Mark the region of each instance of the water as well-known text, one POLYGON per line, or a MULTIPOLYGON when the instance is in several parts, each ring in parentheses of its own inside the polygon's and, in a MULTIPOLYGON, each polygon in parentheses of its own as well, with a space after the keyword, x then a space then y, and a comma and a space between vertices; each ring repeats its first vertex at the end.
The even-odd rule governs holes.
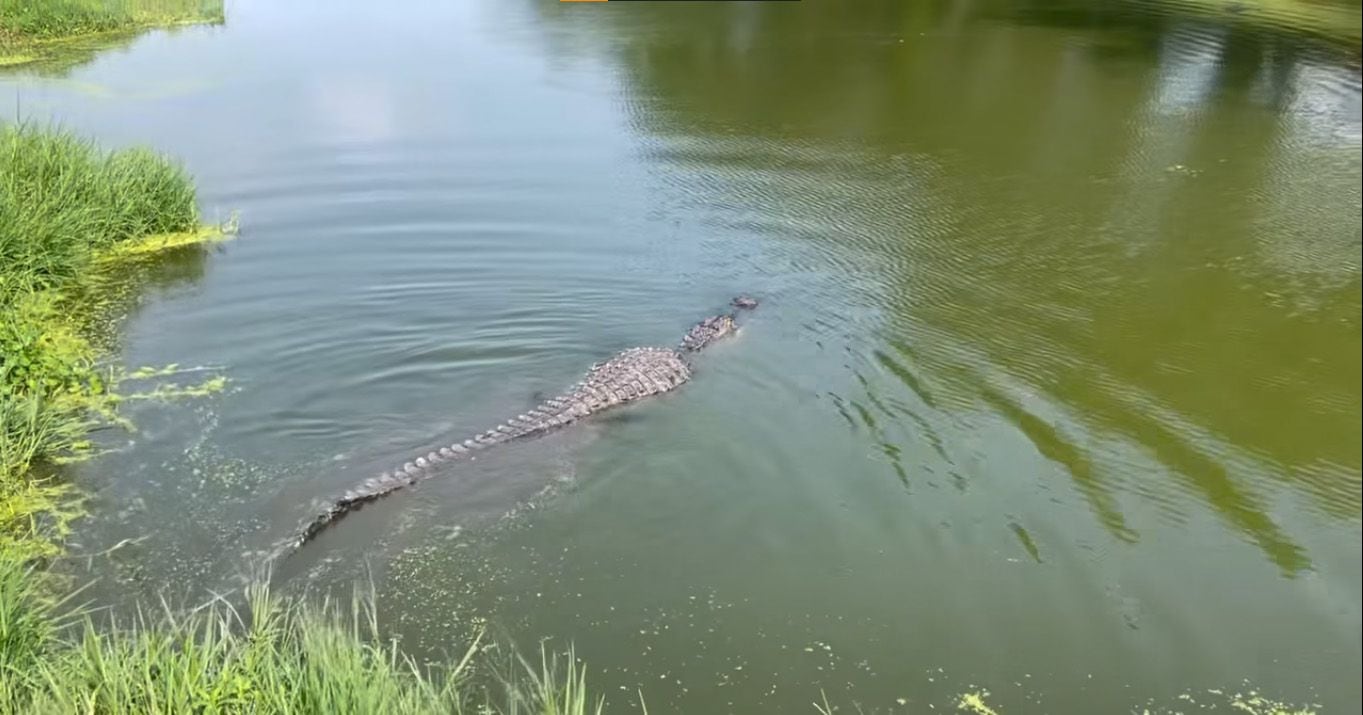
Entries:
POLYGON ((811 712, 813 700, 917 711, 983 687, 1003 712, 1122 712, 1144 705, 1219 704, 1249 688, 1335 713, 1360 709, 1360 79, 1358 4, 1219 5, 1012 2, 590 5, 475 1, 364 5, 243 0, 229 4, 227 26, 157 33, 54 74, 0 78, 24 115, 57 118, 110 144, 150 143, 188 163, 209 216, 241 211, 242 237, 207 255, 176 256, 151 277, 123 329, 119 360, 130 365, 177 363, 231 379, 229 392, 205 399, 129 405, 140 432, 101 434, 113 454, 72 471, 96 508, 74 539, 81 553, 137 540, 80 568, 108 604, 164 593, 199 599, 236 585, 258 551, 295 528, 318 500, 426 449, 482 430, 574 382, 590 364, 630 345, 666 345, 740 291, 764 298, 740 338, 706 352, 684 391, 479 460, 346 519, 274 575, 285 588, 337 589, 372 578, 387 627, 421 657, 433 657, 485 623, 529 648, 575 644, 600 692, 628 713, 642 691, 652 712, 811 712))

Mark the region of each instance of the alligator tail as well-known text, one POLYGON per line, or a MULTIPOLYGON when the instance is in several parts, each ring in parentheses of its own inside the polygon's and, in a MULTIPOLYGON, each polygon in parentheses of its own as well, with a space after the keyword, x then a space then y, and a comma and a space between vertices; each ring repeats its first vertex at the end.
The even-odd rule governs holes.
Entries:
POLYGON ((560 397, 546 401, 532 411, 522 414, 472 438, 430 452, 404 464, 400 467, 364 481, 329 503, 291 537, 279 545, 275 552, 276 558, 285 556, 304 545, 341 518, 396 491, 434 476, 436 467, 446 463, 463 459, 472 453, 511 440, 529 436, 566 424, 575 417, 565 398, 560 397))

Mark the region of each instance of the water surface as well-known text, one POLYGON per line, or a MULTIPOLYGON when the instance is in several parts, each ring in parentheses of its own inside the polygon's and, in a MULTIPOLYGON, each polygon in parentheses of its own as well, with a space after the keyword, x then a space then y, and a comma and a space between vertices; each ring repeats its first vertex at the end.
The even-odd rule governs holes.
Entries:
POLYGON ((343 521, 275 575, 285 587, 337 588, 372 577, 386 624, 418 655, 435 656, 485 622, 527 645, 575 643, 601 693, 627 712, 643 690, 651 712, 810 712, 822 689, 835 702, 916 711, 981 686, 1004 712, 1114 712, 1251 688, 1337 713, 1360 709, 1360 82, 1357 4, 1280 3, 1270 13, 1200 4, 961 2, 564 4, 539 2, 278 3, 244 0, 230 4, 226 26, 150 35, 57 74, 0 77, 0 98, 117 144, 148 143, 185 159, 209 216, 241 211, 242 237, 212 253, 171 259, 127 318, 119 359, 130 365, 174 363, 231 378, 231 391, 205 400, 129 406, 140 432, 101 435, 115 452, 71 474, 97 500, 76 541, 84 552, 142 538, 91 565, 99 599, 116 604, 168 591, 195 598, 236 585, 257 551, 291 531, 321 498, 430 448, 484 429, 574 382, 590 364, 631 345, 666 345, 740 291, 764 298, 740 338, 707 351, 685 390, 546 439, 491 454, 343 521))

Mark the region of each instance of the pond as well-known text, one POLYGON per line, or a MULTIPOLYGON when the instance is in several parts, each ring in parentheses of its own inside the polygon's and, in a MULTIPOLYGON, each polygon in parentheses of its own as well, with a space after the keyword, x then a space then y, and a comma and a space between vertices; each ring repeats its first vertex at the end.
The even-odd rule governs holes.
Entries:
POLYGON ((0 77, 0 99, 25 117, 54 118, 111 145, 149 144, 186 161, 208 218, 240 211, 241 236, 206 255, 176 256, 159 268, 126 318, 117 358, 128 366, 173 364, 230 380, 227 392, 202 399, 128 404, 137 433, 101 432, 108 455, 70 471, 94 499, 72 550, 89 553, 134 541, 77 569, 98 602, 124 606, 157 595, 200 600, 235 587, 259 565, 257 555, 354 482, 497 424, 570 385, 592 364, 632 345, 668 345, 739 292, 762 298, 738 337, 704 352, 686 388, 537 440, 493 451, 343 520, 273 572, 284 588, 337 591, 372 582, 384 625, 420 658, 439 656, 484 624, 529 649, 573 645, 615 710, 686 713, 811 712, 814 700, 916 712, 983 688, 1001 712, 1124 712, 1131 708, 1213 705, 1250 690, 1340 713, 1360 708, 1360 602, 1360 6, 1295 3, 948 2, 583 4, 480 0, 353 4, 237 0, 224 26, 153 33, 69 67, 0 77))

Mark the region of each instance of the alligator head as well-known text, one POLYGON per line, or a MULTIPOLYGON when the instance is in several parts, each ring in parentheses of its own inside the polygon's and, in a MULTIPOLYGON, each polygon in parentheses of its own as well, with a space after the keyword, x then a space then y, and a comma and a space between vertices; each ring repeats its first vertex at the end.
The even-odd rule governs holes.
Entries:
MULTIPOLYGON (((704 320, 692 327, 684 337, 681 346, 684 351, 698 351, 717 341, 737 332, 738 328, 736 320, 737 312, 728 314, 713 316, 704 320)), ((758 303, 756 299, 745 295, 741 295, 732 299, 730 306, 740 310, 748 310, 755 309, 758 303)))

